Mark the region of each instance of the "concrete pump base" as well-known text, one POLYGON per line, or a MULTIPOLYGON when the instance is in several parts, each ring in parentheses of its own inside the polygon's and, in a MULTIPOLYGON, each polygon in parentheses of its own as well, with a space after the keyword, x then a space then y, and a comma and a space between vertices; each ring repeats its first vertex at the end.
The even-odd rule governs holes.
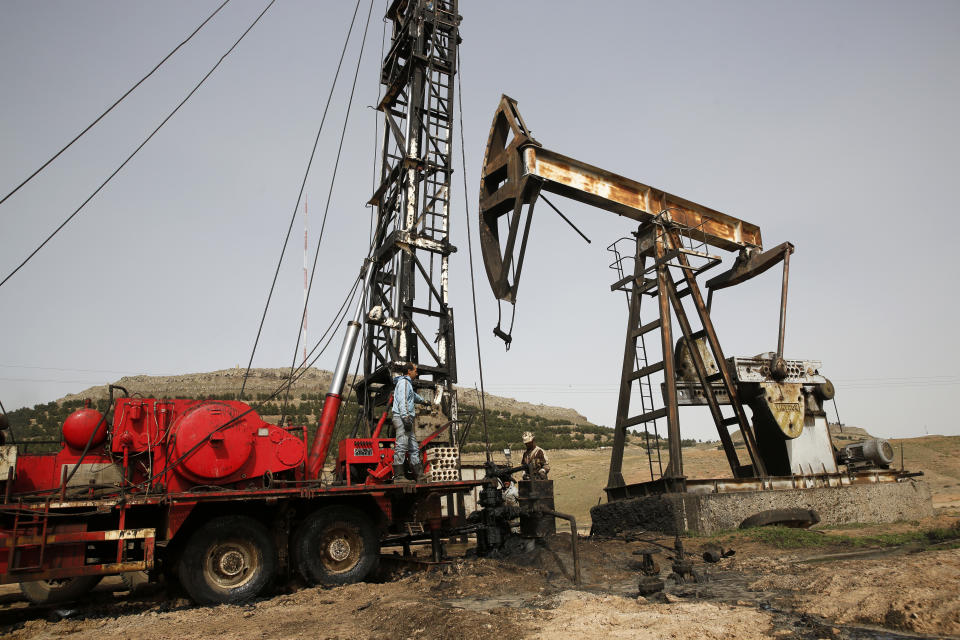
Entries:
POLYGON ((667 493, 610 502, 591 507, 592 535, 611 536, 630 530, 646 530, 675 534, 684 532, 707 534, 738 528, 743 520, 762 511, 773 509, 798 508, 817 510, 822 524, 885 523, 906 520, 917 520, 934 515, 930 489, 925 483, 911 478, 903 481, 833 487, 799 488, 793 489, 712 493, 667 493))

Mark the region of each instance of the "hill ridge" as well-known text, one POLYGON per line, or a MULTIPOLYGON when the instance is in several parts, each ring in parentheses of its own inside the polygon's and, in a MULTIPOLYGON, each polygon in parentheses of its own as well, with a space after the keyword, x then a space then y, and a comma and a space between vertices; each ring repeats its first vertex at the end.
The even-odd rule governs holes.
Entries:
MULTIPOLYGON (((245 370, 238 367, 207 372, 172 375, 148 375, 124 376, 112 384, 125 387, 129 392, 154 397, 175 397, 182 394, 191 397, 207 395, 212 396, 239 392, 245 370)), ((488 412, 507 412, 513 414, 525 414, 552 420, 568 420, 571 425, 593 425, 586 417, 571 408, 531 403, 486 392, 484 398, 488 412)), ((290 368, 251 368, 246 388, 247 397, 257 399, 258 394, 273 393, 288 377, 290 368)), ((333 373, 325 369, 309 368, 291 388, 291 397, 295 399, 302 394, 326 394, 333 373)), ((55 402, 62 403, 68 401, 87 399, 99 400, 107 397, 108 384, 92 386, 77 393, 65 395, 55 402)), ((461 405, 479 405, 478 394, 474 389, 456 386, 461 405)))

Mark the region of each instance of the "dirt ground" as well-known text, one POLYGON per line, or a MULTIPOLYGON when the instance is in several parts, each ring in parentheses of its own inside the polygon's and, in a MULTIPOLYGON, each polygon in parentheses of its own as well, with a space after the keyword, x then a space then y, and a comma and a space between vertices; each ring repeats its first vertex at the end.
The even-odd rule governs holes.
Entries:
MULTIPOLYGON (((637 541, 580 539, 583 585, 574 586, 569 534, 559 534, 528 554, 496 559, 454 559, 444 571, 396 573, 383 581, 332 588, 303 588, 240 606, 196 607, 157 588, 144 594, 129 594, 117 579, 106 580, 86 601, 58 609, 28 608, 13 587, 0 592, 0 636, 13 639, 84 638, 141 638, 147 634, 156 640, 294 638, 380 639, 455 638, 640 638, 843 638, 960 637, 960 549, 957 542, 876 548, 833 544, 833 540, 875 535, 888 527, 865 528, 822 532, 823 545, 786 550, 738 532, 716 537, 686 539, 686 552, 707 579, 701 584, 679 584, 670 577, 672 553, 661 549, 656 557, 667 585, 664 596, 637 597, 637 551, 658 543, 672 548, 673 539, 645 537, 637 541), (736 549, 736 554, 713 565, 700 560, 703 550, 718 546, 736 549)), ((894 526, 899 535, 956 525, 958 517, 942 515, 932 521, 894 526)))

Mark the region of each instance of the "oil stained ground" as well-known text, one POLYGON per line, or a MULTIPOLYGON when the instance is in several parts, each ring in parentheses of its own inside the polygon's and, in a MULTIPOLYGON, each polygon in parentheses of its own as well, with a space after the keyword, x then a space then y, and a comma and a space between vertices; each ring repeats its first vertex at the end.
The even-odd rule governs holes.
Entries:
MULTIPOLYGON (((668 576, 668 571, 661 572, 666 584, 665 593, 668 601, 709 601, 731 605, 753 607, 771 614, 775 625, 774 631, 781 631, 782 636, 806 640, 817 640, 827 638, 841 640, 907 640, 921 638, 949 638, 953 636, 927 635, 893 631, 879 627, 837 624, 811 615, 793 611, 790 606, 790 594, 785 592, 751 590, 749 586, 757 576, 710 567, 701 569, 708 579, 702 583, 678 584, 668 576)), ((549 594, 529 592, 508 594, 488 597, 465 597, 441 601, 445 607, 475 611, 489 611, 503 607, 522 609, 549 609, 554 605, 549 594)), ((584 584, 580 590, 600 595, 614 595, 633 600, 637 598, 637 579, 612 585, 584 584)), ((817 561, 830 561, 825 556, 817 561)), ((651 596, 652 601, 657 601, 657 596, 651 596)))

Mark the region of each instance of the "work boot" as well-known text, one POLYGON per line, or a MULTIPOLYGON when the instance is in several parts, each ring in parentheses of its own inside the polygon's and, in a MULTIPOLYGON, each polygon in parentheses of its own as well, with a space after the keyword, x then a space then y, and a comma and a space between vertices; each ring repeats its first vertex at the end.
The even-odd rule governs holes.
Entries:
POLYGON ((393 484, 407 484, 412 482, 406 478, 404 468, 404 463, 398 464, 393 464, 393 484))
POLYGON ((422 463, 417 463, 419 464, 412 465, 412 470, 414 474, 416 483, 420 483, 424 481, 423 467, 422 463))

